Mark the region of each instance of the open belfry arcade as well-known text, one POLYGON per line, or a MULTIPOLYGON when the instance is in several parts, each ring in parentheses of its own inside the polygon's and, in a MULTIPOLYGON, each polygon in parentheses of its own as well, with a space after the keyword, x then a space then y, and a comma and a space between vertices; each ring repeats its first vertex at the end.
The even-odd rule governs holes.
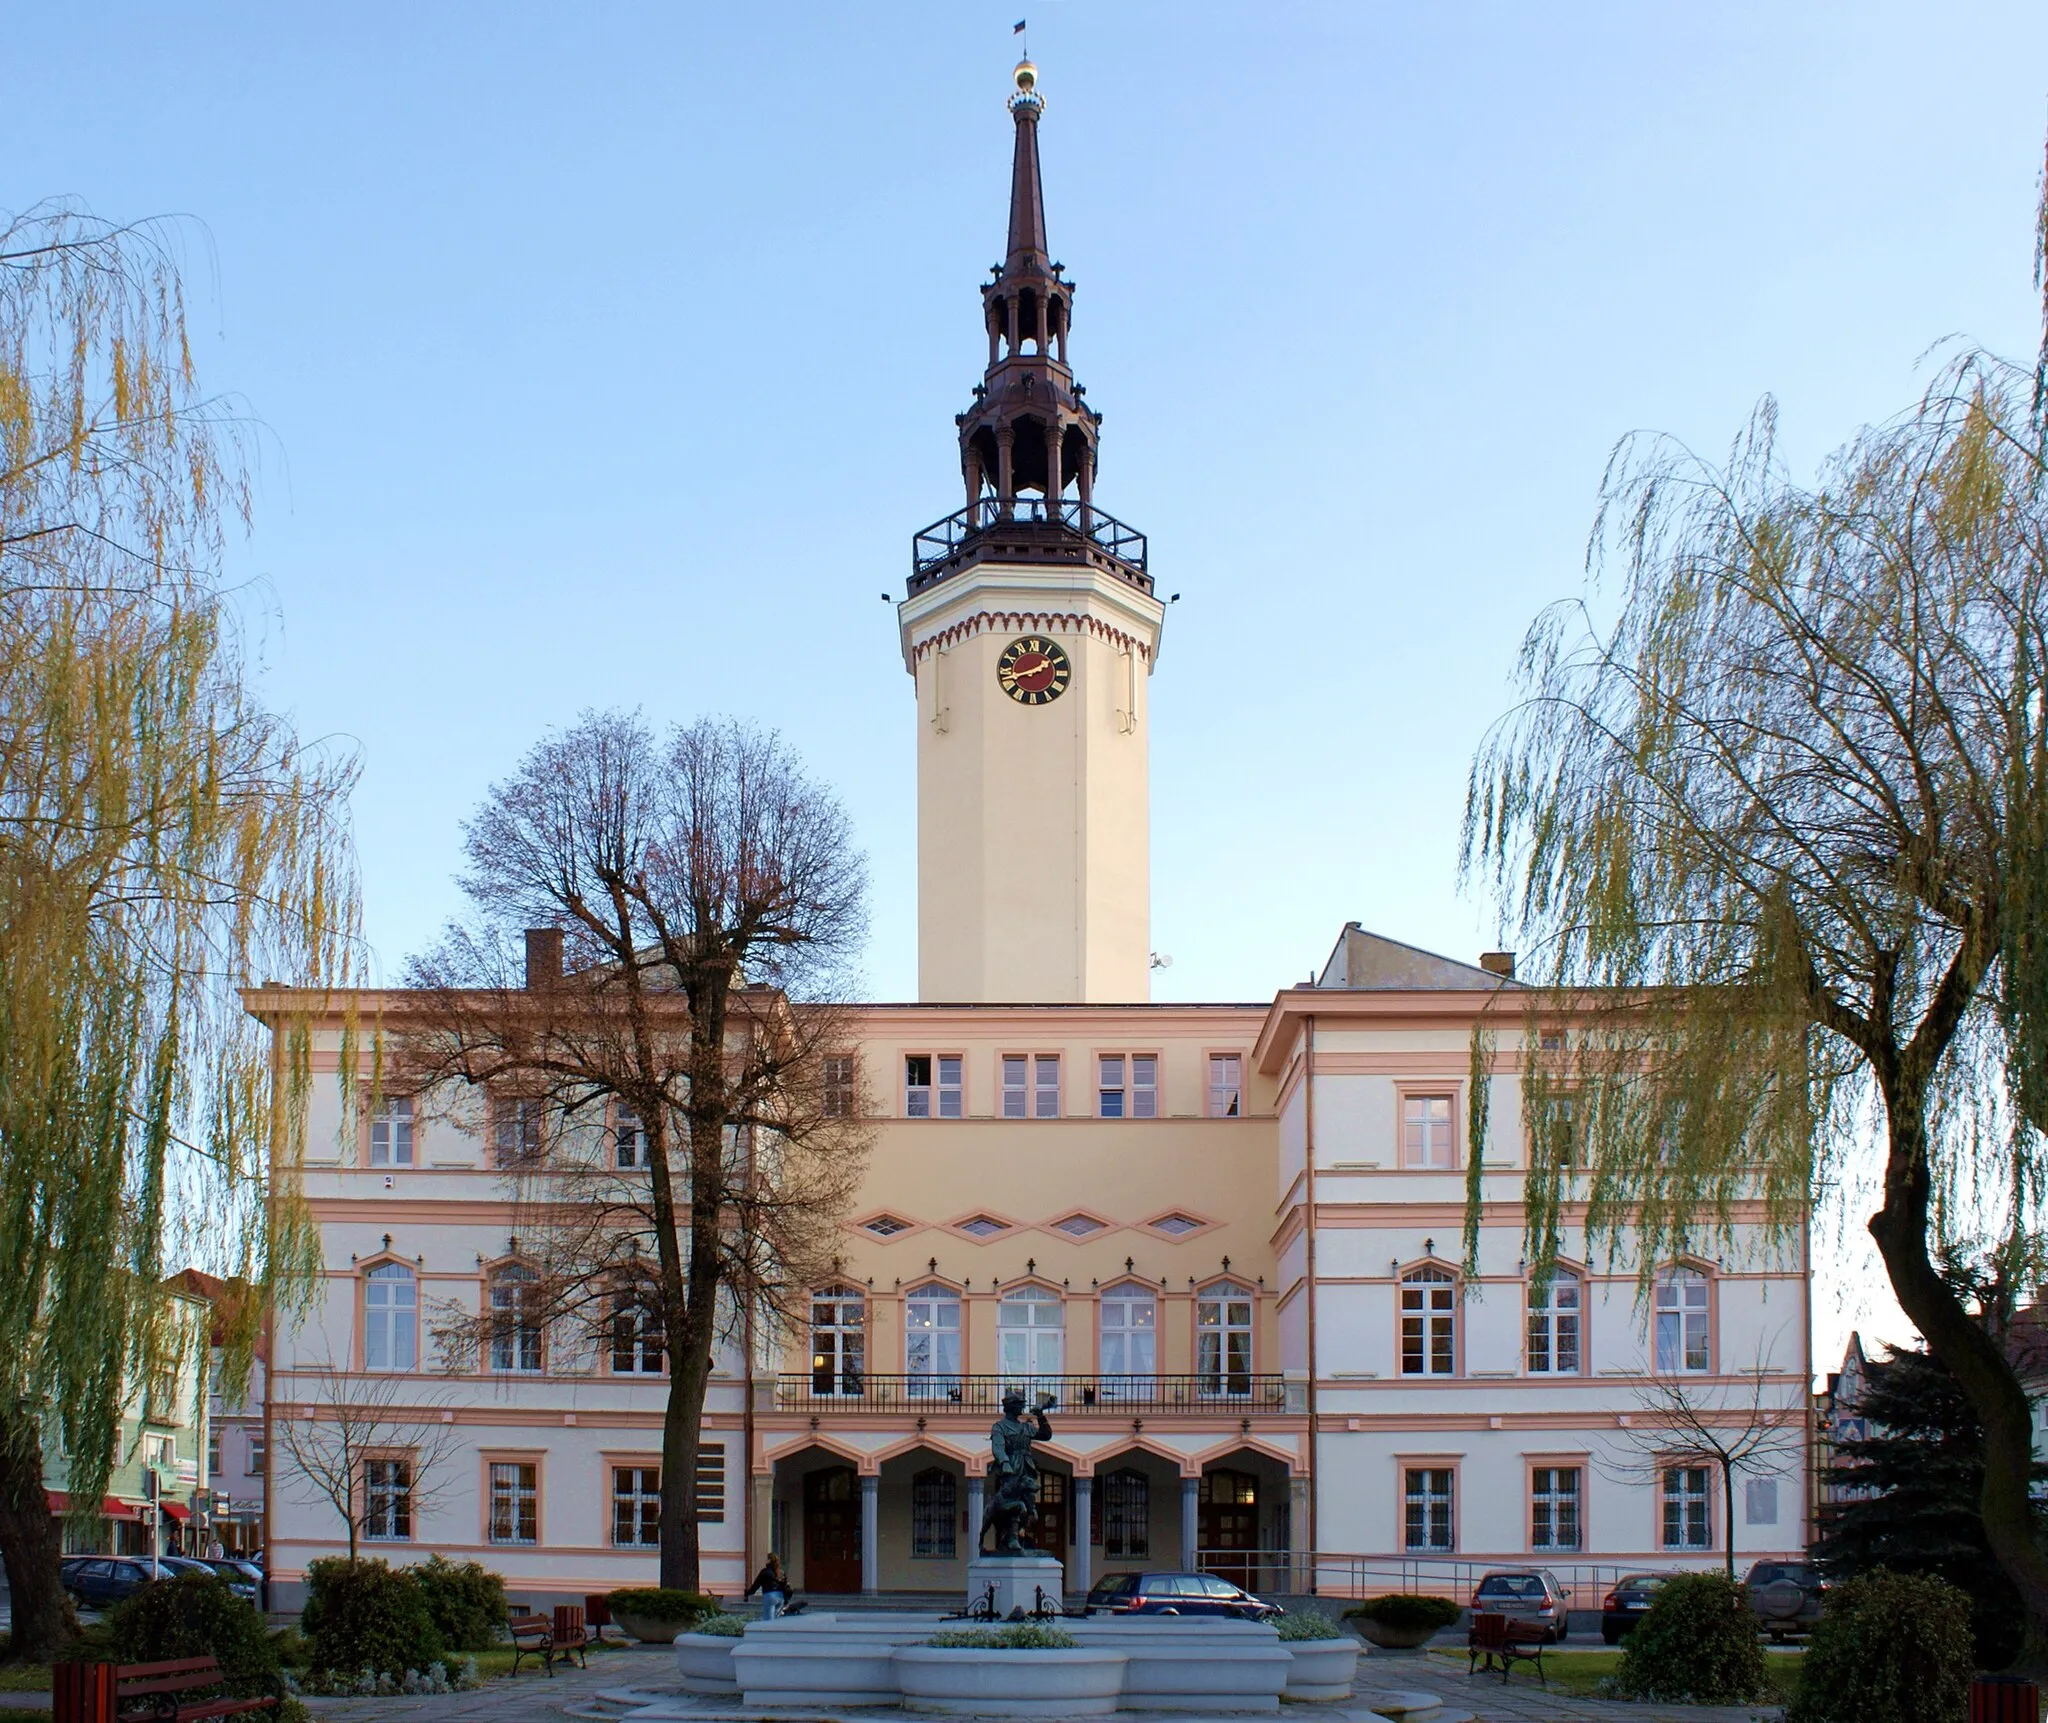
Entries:
MULTIPOLYGON (((1164 628, 1144 536, 1098 503, 1099 416, 1074 374, 1075 289, 1048 250, 1036 69, 1014 74, 1007 249, 979 293, 987 366, 958 422, 963 506, 917 534, 897 626, 914 693, 918 801, 919 1001, 848 1006, 847 1102, 871 1114, 872 1148, 834 1277, 814 1287, 806 1323, 720 1352, 696 1475, 705 1589, 735 1598, 772 1547, 803 1593, 961 1594, 981 1517, 990 1428, 1008 1386, 1057 1396, 1033 1533, 1077 1596, 1106 1571, 1203 1568, 1264 1591, 1448 1588, 1487 1563, 1588 1571, 1721 1564, 1731 1524, 1739 1558, 1794 1554, 1808 1543, 1809 1274, 1800 1245, 1660 1263, 1647 1293, 1633 1264, 1568 1259, 1544 1281, 1523 1260, 1522 1010, 1496 1008, 1518 985, 1506 953, 1467 965, 1346 925, 1318 977, 1251 1004, 1150 1004, 1148 692, 1164 628), (1644 1459, 1630 1429, 1661 1384, 1757 1398, 1790 1438, 1726 1503, 1722 1477, 1694 1454, 1644 1459), (1486 1141, 1468 1142, 1474 1018, 1495 1005, 1486 1141), (1463 1248, 1468 1168, 1476 1159, 1482 1198, 1475 1273, 1463 1248), (1033 843, 1014 841, 1017 807, 1033 809, 1033 843)), ((343 1522, 287 1479, 276 1424, 328 1417, 339 1382, 453 1432, 431 1491, 396 1449, 366 1471, 365 1550, 405 1561, 435 1550, 484 1561, 534 1601, 654 1582, 665 1358, 659 1334, 621 1330, 588 1347, 525 1324, 508 1130, 486 1094, 453 1115, 339 1079, 343 1000, 317 1032, 304 1185, 324 1249, 325 1289, 310 1319, 275 1333, 267 1382, 267 1552, 281 1606, 315 1558, 346 1552, 343 1522), (495 1339, 452 1367, 432 1346, 433 1309, 507 1313, 495 1339)), ((632 1122, 588 1126, 591 1153, 633 1165, 632 1122)), ((360 1021, 401 1022, 403 993, 360 995, 360 1021)), ((307 1002, 259 988, 248 1008, 274 1022, 307 1002)), ((1583 1211, 1566 1205, 1566 1240, 1583 1239, 1583 1211)))

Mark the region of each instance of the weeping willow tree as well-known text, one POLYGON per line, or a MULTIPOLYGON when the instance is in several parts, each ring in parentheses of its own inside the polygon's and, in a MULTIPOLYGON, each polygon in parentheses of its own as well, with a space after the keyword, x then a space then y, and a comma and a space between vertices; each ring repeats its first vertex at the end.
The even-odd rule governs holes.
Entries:
POLYGON ((1526 1191, 1532 1259, 1553 1261, 1568 1217, 1650 1274, 1674 1253, 1796 1238, 1815 1199, 1875 1172, 1882 1196, 1868 1222, 1900 1304, 1968 1396, 1987 1432, 1982 1514, 1996 1554, 2027 1603, 2037 1652, 2048 1645, 2048 1566, 2031 1533, 2029 1404, 2010 1363, 1939 1270, 1942 1245, 1993 1217, 2018 1249, 2039 1228, 2048 1104, 2048 502, 2029 373, 1977 353, 1952 361, 1916 409, 1840 451, 1813 490, 1792 482, 1777 459, 1768 402, 1719 467, 1659 439, 1623 443, 1605 480, 1588 597, 1540 616, 1520 660, 1525 699, 1491 731, 1474 763, 1464 863, 1486 877, 1538 962, 1526 1029, 1524 1104, 1535 1128, 1526 1191))
MULTIPOLYGON (((293 1187, 310 1061, 305 1030, 286 1035, 276 1050, 240 1006, 238 986, 268 976, 346 985, 356 950, 356 894, 344 816, 353 766, 306 749, 247 693, 234 617, 215 585, 225 521, 246 515, 242 452, 232 411, 200 394, 186 342, 175 233, 105 225, 69 208, 44 206, 0 230, 0 1543, 11 1593, 14 1655, 47 1658, 70 1634, 43 1482, 47 1460, 83 1517, 97 1511, 113 1468, 126 1459, 124 1417, 191 1359, 206 1335, 178 1317, 167 1276, 189 1263, 267 1290, 292 1284, 316 1259, 293 1187)), ((244 1381, 264 1299, 243 1298, 226 1311, 228 1375, 244 1381)))

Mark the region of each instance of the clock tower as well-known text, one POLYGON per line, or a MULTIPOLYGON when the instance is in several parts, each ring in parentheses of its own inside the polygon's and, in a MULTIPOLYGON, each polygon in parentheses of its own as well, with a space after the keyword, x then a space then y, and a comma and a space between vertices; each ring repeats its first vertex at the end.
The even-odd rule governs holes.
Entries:
POLYGON ((1006 257, 980 289, 987 342, 987 368, 969 409, 956 417, 966 506, 916 535, 906 599, 898 606, 902 652, 915 682, 918 724, 919 994, 926 1003, 1144 1002, 1149 992, 1149 785, 1146 696, 1165 609, 1153 592, 1144 537, 1098 508, 1094 499, 1100 414, 1089 406, 1068 361, 1074 287, 1047 251, 1037 136, 1044 106, 1034 66, 1025 61, 1014 72, 1014 151, 1006 257))

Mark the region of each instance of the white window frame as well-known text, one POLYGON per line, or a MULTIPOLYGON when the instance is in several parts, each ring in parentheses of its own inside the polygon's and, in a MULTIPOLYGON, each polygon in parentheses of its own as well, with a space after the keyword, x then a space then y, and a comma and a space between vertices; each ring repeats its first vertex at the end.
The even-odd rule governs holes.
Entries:
POLYGON ((1659 1469, 1659 1548, 1676 1551, 1703 1551, 1713 1549, 1712 1475, 1709 1466, 1690 1460, 1678 1460, 1659 1469))
POLYGON ((1530 1469, 1531 1550, 1555 1553, 1579 1552, 1584 1546, 1584 1471, 1579 1465, 1538 1465, 1530 1469), (1568 1521, 1569 1537, 1563 1535, 1568 1521))
POLYGON ((263 1431, 251 1431, 248 1436, 245 1463, 245 1476, 262 1477, 267 1475, 267 1438, 263 1431))
POLYGON ((364 1275, 364 1368, 370 1371, 404 1373, 418 1369, 419 1314, 417 1277, 412 1269, 401 1263, 385 1262, 368 1269, 364 1275))
POLYGON ((1403 1465, 1403 1546, 1406 1551, 1420 1553, 1449 1553, 1456 1548, 1456 1468, 1449 1466, 1403 1465))
POLYGON ((821 1113, 826 1118, 850 1118, 856 1116, 858 1091, 858 1068, 855 1054, 834 1054, 824 1056, 822 1064, 821 1113))
POLYGON ((1405 1170, 1452 1171, 1457 1169, 1456 1092, 1433 1090, 1401 1093, 1401 1165, 1405 1170))
POLYGON ((864 1395, 866 1371, 865 1346, 866 1295, 850 1285, 832 1285, 811 1294, 812 1394, 856 1400, 864 1395))
POLYGON ((536 1546, 539 1541, 539 1466, 537 1461, 491 1461, 488 1468, 487 1541, 495 1545, 536 1546), (531 1522, 530 1536, 523 1529, 531 1522))
POLYGON ((963 1059, 961 1055, 912 1053, 904 1055, 904 1117, 924 1119, 957 1119, 963 1116, 964 1094, 963 1059))
POLYGON ((406 1455, 384 1454, 366 1459, 363 1536, 366 1541, 410 1542, 413 1536, 413 1484, 411 1459, 406 1455))
POLYGON ((1207 1056, 1208 1087, 1207 1092, 1207 1116, 1213 1118, 1240 1117, 1243 1112, 1243 1056, 1239 1053, 1212 1053, 1207 1056))
POLYGON ((545 1139, 542 1102, 537 1096, 499 1095, 492 1102, 492 1147, 495 1166, 499 1168, 531 1168, 541 1157, 545 1139))
POLYGON ((1196 1313, 1196 1364, 1198 1393, 1207 1396, 1242 1396, 1251 1394, 1254 1359, 1255 1301, 1250 1287, 1225 1280, 1198 1291, 1196 1313))
POLYGON ((489 1303, 491 1314, 487 1366, 492 1374, 537 1375, 544 1369, 543 1324, 535 1307, 539 1281, 533 1270, 515 1263, 495 1271, 490 1278, 489 1303))
POLYGON ((1713 1355, 1712 1313, 1713 1292, 1711 1279, 1701 1270, 1685 1265, 1676 1265, 1662 1271, 1657 1278, 1653 1319, 1655 1369, 1658 1374, 1711 1374, 1713 1355))
POLYGON ((1104 1378, 1099 1389, 1105 1395, 1146 1392, 1157 1372, 1158 1299, 1151 1287, 1125 1281, 1103 1290, 1098 1299, 1099 1368, 1104 1378))
POLYGON ((648 1165, 646 1134, 636 1109, 621 1104, 614 1108, 612 1131, 615 1167, 622 1170, 642 1168, 648 1165))
POLYGON ((928 1283, 910 1290, 905 1299, 905 1366, 913 1395, 959 1399, 961 1391, 960 1381, 963 1323, 962 1304, 959 1294, 949 1286, 928 1283))
POLYGON ((1000 1056, 1000 1115, 1006 1119, 1025 1119, 1030 1115, 1030 1071, 1028 1054, 1005 1054, 1000 1056))
POLYGON ((1403 1272, 1399 1285, 1399 1345, 1398 1372, 1401 1377, 1451 1379, 1458 1374, 1457 1329, 1459 1290, 1456 1276, 1447 1269, 1426 1264, 1403 1272), (1411 1337, 1416 1343, 1417 1367, 1411 1367, 1411 1337))
POLYGON ((608 1349, 610 1372, 615 1375, 665 1375, 667 1359, 664 1326, 658 1309, 652 1307, 648 1293, 628 1290, 614 1292, 608 1349))
POLYGON ((1032 1116, 1036 1119, 1055 1119, 1062 1116, 1062 1059, 1058 1053, 1032 1054, 1032 1116))
POLYGON ((411 1168, 415 1165, 415 1141, 414 1098, 408 1095, 380 1096, 371 1112, 369 1122, 369 1166, 382 1169, 411 1168))
POLYGON ((612 1547, 642 1549, 659 1548, 660 1467, 612 1466, 612 1547))
POLYGON ((1057 1382, 1064 1374, 1065 1302, 1057 1292, 1034 1285, 1025 1285, 1003 1293, 998 1306, 998 1362, 1005 1390, 1017 1388, 1028 1394, 1048 1382, 1057 1382))
POLYGON ((1532 1278, 1527 1286, 1525 1367, 1529 1374, 1574 1375, 1584 1374, 1584 1282, 1579 1275, 1560 1268, 1543 1284, 1532 1278))

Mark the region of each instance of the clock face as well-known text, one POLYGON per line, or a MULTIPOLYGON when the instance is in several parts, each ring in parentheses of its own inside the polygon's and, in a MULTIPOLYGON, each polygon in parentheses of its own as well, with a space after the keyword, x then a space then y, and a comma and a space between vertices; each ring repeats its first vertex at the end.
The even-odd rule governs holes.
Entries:
POLYGON ((1066 690, 1071 677, 1071 664, 1067 654, 1056 642, 1041 636, 1027 636, 1015 640, 1005 648, 997 663, 997 679, 1004 692, 1021 704, 1042 705, 1056 698, 1066 690))

